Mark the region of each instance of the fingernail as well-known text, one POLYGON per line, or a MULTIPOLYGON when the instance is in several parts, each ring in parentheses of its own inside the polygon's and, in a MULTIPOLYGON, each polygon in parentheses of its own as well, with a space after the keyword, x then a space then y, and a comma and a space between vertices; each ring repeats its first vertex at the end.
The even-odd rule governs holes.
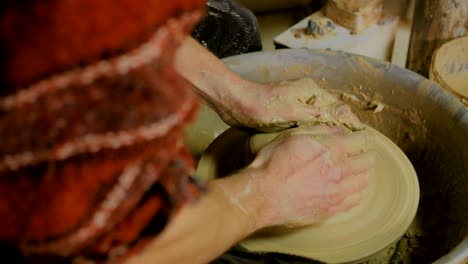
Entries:
POLYGON ((341 167, 337 166, 336 167, 332 167, 329 169, 328 176, 330 180, 334 183, 337 183, 341 181, 342 177, 342 171, 341 167))

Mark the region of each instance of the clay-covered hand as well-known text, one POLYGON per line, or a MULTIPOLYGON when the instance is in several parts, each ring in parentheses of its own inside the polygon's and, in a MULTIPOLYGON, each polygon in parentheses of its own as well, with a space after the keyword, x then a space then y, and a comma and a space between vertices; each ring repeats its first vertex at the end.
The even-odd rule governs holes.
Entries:
POLYGON ((247 82, 242 90, 243 95, 236 105, 231 105, 227 107, 226 111, 218 111, 223 120, 231 126, 240 127, 247 127, 266 132, 273 132, 294 126, 307 123, 314 124, 320 123, 327 124, 343 125, 354 131, 364 129, 363 125, 347 105, 338 100, 336 97, 317 85, 315 81, 309 78, 303 78, 296 80, 265 84, 259 84, 247 82))
POLYGON ((254 160, 249 167, 255 192, 255 201, 261 205, 261 209, 257 210, 256 220, 258 228, 274 225, 286 225, 291 226, 304 225, 316 223, 336 214, 353 208, 360 203, 361 196, 368 184, 368 179, 374 164, 374 156, 369 149, 371 137, 369 133, 365 131, 344 134, 343 129, 338 127, 318 126, 316 136, 294 134, 278 138, 260 150, 254 160))

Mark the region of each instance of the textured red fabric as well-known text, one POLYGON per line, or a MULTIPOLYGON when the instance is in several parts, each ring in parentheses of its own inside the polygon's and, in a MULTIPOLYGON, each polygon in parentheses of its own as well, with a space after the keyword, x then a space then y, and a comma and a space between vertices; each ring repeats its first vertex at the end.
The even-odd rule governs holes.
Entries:
POLYGON ((162 24, 170 18, 189 10, 201 9, 204 4, 204 0, 179 0, 175 1, 151 0, 57 0, 17 1, 6 0, 7 3, 2 3, 3 9, 0 15, 0 28, 1 44, 0 53, 6 57, 0 64, 2 83, 18 88, 45 77, 53 73, 81 65, 91 63, 106 56, 118 54, 125 52, 145 41, 158 25, 162 24))
MULTIPOLYGON (((76 85, 39 98, 36 102, 17 109, 6 112, 0 119, 0 171, 9 168, 4 166, 7 159, 26 153, 34 154, 34 159, 22 166, 39 163, 46 160, 62 158, 59 152, 67 144, 79 149, 84 149, 84 145, 74 146, 90 135, 101 135, 123 131, 129 131, 160 124, 161 128, 181 121, 191 108, 196 96, 169 66, 162 68, 152 65, 144 66, 125 75, 102 78, 89 85, 76 85)), ((132 144, 146 140, 136 136, 130 143, 124 142, 120 144, 132 144)), ((93 145, 87 149, 74 151, 89 152, 98 145, 93 145)))
POLYGON ((0 83, 3 88, 0 93, 0 208, 0 246, 6 244, 25 253, 24 263, 53 263, 52 258, 62 263, 84 256, 97 256, 104 261, 118 246, 129 247, 139 244, 141 233, 155 223, 160 223, 158 231, 183 204, 196 198, 200 193, 199 187, 189 180, 194 163, 183 143, 183 126, 194 118, 199 100, 189 86, 173 69, 174 54, 179 43, 199 16, 203 0, 162 1, 158 0, 102 0, 33 0, 28 1, 8 1, 0 5, 1 70, 0 83), (34 87, 42 87, 37 94, 34 87), (149 60, 146 54, 153 54, 149 60))
MULTIPOLYGON (((135 209, 110 232, 98 240, 97 243, 88 249, 89 253, 102 255, 108 252, 118 252, 122 245, 127 245, 132 242, 139 242, 135 240, 144 228, 149 224, 153 225, 149 233, 143 235, 151 237, 156 232, 163 229, 169 220, 177 211, 181 206, 191 201, 201 193, 198 187, 194 182, 191 182, 189 177, 193 170, 193 161, 186 147, 179 149, 179 153, 173 161, 160 173, 158 182, 145 194, 145 197, 135 209)), ((148 168, 147 173, 150 173, 158 168, 157 160, 153 159, 147 164, 148 168)), ((121 252, 124 256, 126 252, 121 252)))

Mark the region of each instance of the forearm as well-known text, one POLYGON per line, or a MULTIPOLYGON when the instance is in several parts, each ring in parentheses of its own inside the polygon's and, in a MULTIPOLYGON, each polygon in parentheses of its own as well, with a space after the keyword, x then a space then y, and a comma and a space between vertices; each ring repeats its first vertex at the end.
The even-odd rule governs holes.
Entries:
POLYGON ((210 184, 209 191, 196 203, 191 205, 187 205, 173 220, 163 233, 146 247, 143 253, 130 259, 128 263, 132 264, 155 263, 161 264, 170 263, 207 263, 223 253, 238 241, 244 238, 257 228, 255 217, 249 212, 255 212, 257 208, 240 208, 231 201, 229 194, 237 194, 245 187, 249 180, 247 175, 237 175, 232 177, 215 181, 210 184))
POLYGON ((243 79, 225 65, 220 60, 204 47, 191 37, 188 37, 179 48, 177 53, 175 66, 177 71, 194 86, 197 92, 212 106, 218 111, 225 111, 234 107, 244 107, 245 101, 242 97, 244 90, 249 88, 253 83, 243 79))

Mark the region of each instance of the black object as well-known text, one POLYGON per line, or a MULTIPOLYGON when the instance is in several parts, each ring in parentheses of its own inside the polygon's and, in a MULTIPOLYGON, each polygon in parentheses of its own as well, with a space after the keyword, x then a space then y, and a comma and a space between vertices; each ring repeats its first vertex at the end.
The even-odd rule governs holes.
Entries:
POLYGON ((259 26, 256 18, 252 12, 241 4, 233 0, 208 0, 207 4, 208 12, 207 16, 201 21, 197 25, 193 31, 192 36, 219 58, 221 58, 256 51, 260 51, 262 48, 259 26))

